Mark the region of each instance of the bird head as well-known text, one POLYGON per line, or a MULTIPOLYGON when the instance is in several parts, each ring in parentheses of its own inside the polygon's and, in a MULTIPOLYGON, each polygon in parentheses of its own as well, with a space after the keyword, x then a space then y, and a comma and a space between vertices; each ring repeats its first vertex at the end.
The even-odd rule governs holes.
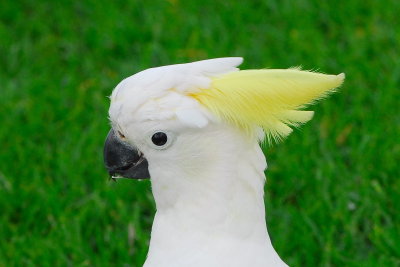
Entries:
POLYGON ((277 142, 288 136, 292 131, 291 127, 304 123, 312 118, 313 112, 300 110, 318 99, 326 96, 343 82, 344 74, 328 75, 296 69, 276 70, 251 70, 239 71, 237 67, 242 62, 242 58, 220 58, 184 64, 180 64, 147 69, 123 80, 117 86, 112 93, 109 114, 112 127, 106 139, 104 150, 105 165, 111 176, 142 179, 151 177, 160 172, 168 173, 179 170, 181 174, 197 174, 211 171, 223 163, 223 156, 230 153, 230 148, 235 147, 237 138, 252 141, 265 139, 270 142, 277 142))

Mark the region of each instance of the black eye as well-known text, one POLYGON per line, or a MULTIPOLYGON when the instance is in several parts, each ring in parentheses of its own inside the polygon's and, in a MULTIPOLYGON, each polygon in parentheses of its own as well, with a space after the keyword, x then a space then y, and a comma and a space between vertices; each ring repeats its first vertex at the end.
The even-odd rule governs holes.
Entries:
POLYGON ((166 133, 162 132, 157 132, 155 133, 154 133, 151 139, 153 143, 154 144, 158 146, 162 146, 167 143, 168 139, 166 133))

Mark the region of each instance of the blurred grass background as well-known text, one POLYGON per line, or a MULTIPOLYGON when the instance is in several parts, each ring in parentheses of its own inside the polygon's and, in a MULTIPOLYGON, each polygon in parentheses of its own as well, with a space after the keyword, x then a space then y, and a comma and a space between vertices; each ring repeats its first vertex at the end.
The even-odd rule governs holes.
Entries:
POLYGON ((200 2, 172 0, 136 1, 110 1, 100 0, 78 1, 37 1, 21 0, 0 2, 0 266, 141 266, 146 255, 154 207, 149 182, 122 181, 117 183, 110 183, 102 162, 103 142, 109 128, 107 119, 108 95, 120 80, 140 70, 155 66, 225 56, 242 56, 246 59, 241 68, 285 68, 296 66, 334 74, 345 72, 347 77, 344 85, 337 94, 315 106, 316 116, 312 121, 298 130, 284 143, 265 149, 269 164, 267 174, 266 199, 269 230, 275 249, 290 266, 400 266, 400 166, 400 118, 399 114, 400 98, 400 2, 396 0, 380 1, 367 0, 361 1, 246 1, 204 0, 200 2))

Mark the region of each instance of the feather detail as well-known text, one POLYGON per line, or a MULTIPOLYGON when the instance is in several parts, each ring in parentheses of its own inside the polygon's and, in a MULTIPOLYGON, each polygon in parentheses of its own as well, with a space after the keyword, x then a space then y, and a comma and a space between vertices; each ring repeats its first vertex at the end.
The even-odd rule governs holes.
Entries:
POLYGON ((305 111, 299 110, 312 103, 318 100, 325 97, 331 93, 342 84, 345 77, 343 73, 336 75, 329 75, 296 69, 263 69, 261 70, 247 70, 232 72, 216 77, 212 78, 211 84, 208 89, 203 89, 197 93, 190 94, 210 111, 222 119, 246 131, 246 133, 254 136, 256 127, 262 127, 266 134, 267 139, 270 143, 280 141, 289 135, 292 131, 291 126, 296 127, 310 120, 313 115, 313 111, 305 111))
POLYGON ((225 74, 238 71, 237 66, 241 64, 243 60, 241 57, 229 57, 227 58, 221 58, 211 59, 189 63, 164 66, 147 69, 129 77, 120 82, 114 90, 110 98, 111 102, 109 113, 110 119, 114 121, 121 120, 123 113, 131 120, 141 121, 172 118, 171 113, 175 110, 179 110, 175 117, 192 126, 197 127, 206 126, 207 115, 200 118, 204 108, 200 107, 198 102, 187 94, 199 92, 203 88, 209 88, 213 77, 218 77, 225 74), (192 111, 198 108, 198 112, 192 111), (184 114, 187 110, 188 114, 184 114))

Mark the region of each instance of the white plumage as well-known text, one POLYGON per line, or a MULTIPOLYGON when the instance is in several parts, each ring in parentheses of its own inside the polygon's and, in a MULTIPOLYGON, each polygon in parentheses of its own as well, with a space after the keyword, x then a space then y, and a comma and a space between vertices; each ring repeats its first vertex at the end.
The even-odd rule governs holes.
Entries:
MULTIPOLYGON (((264 172, 267 165, 257 139, 250 136, 242 129, 218 116, 199 102, 195 95, 211 87, 213 79, 238 70, 236 67, 242 62, 242 58, 222 58, 191 63, 160 67, 146 70, 125 79, 112 92, 109 114, 113 129, 122 133, 126 142, 140 150, 148 161, 153 193, 157 209, 153 224, 148 257, 144 266, 151 267, 205 266, 209 267, 262 266, 287 266, 277 254, 272 246, 266 227, 263 191, 265 179, 264 172), (151 140, 152 133, 161 131, 168 135, 168 143, 162 147, 156 147, 151 140)), ((255 130, 261 134, 261 128, 254 124, 255 130)))

